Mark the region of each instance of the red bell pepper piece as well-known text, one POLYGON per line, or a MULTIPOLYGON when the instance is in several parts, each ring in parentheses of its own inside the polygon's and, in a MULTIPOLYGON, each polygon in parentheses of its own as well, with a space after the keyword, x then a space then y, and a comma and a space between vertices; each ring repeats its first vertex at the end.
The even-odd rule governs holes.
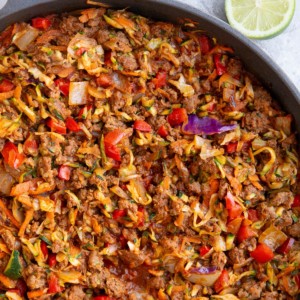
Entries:
POLYGON ((57 120, 53 118, 49 118, 48 120, 47 118, 46 124, 51 130, 51 131, 62 134, 66 134, 66 128, 65 124, 61 123, 57 120))
POLYGON ((46 30, 50 27, 52 23, 50 19, 46 18, 38 17, 33 19, 32 20, 32 26, 37 29, 46 30))
POLYGON ((81 47, 75 51, 75 55, 80 56, 82 56, 87 50, 87 48, 83 47, 81 47))
POLYGON ((105 296, 99 296, 93 297, 93 300, 115 300, 115 298, 112 298, 108 296, 104 295, 105 296))
POLYGON ((15 27, 12 25, 8 27, 5 30, 0 33, 0 42, 1 46, 6 47, 10 45, 11 43, 12 38, 13 34, 13 31, 15 27))
POLYGON ((55 266, 57 262, 56 258, 56 254, 52 253, 49 253, 48 258, 48 263, 49 267, 53 267, 55 266))
POLYGON ((25 294, 27 290, 27 286, 24 280, 22 279, 18 279, 17 284, 16 282, 16 287, 13 289, 9 289, 10 292, 13 292, 18 294, 19 296, 24 297, 25 294))
POLYGON ((259 263, 264 263, 268 262, 274 258, 274 254, 271 248, 270 248, 265 244, 259 244, 256 248, 255 250, 250 253, 251 257, 252 257, 259 263))
POLYGON ((235 153, 237 149, 237 144, 239 143, 235 142, 232 142, 234 143, 230 143, 226 145, 226 152, 230 154, 233 153, 235 153))
POLYGON ((15 86, 14 85, 12 82, 4 78, 4 80, 3 78, 0 82, 0 93, 3 93, 8 92, 14 89, 15 86))
POLYGON ((68 129, 73 132, 79 132, 81 129, 76 121, 71 117, 67 117, 66 121, 66 125, 67 129, 68 129))
POLYGON ((181 124, 187 121, 188 117, 187 112, 185 108, 174 108, 172 112, 168 115, 167 120, 171 126, 176 126, 181 124))
POLYGON ((201 257, 202 257, 208 253, 210 250, 212 248, 206 245, 204 245, 199 248, 199 253, 201 257))
POLYGON ((5 162, 11 167, 15 169, 19 168, 22 164, 26 157, 25 156, 23 153, 19 153, 18 148, 18 147, 11 142, 6 142, 1 152, 5 162))
POLYGON ((116 129, 106 134, 104 138, 105 152, 108 157, 112 158, 117 161, 121 161, 121 158, 120 151, 116 146, 122 139, 125 135, 125 131, 121 129, 116 129))
POLYGON ((119 220, 121 218, 126 216, 127 214, 126 210, 124 209, 115 209, 113 212, 112 216, 114 220, 119 220))
POLYGON ((217 280, 214 284, 214 288, 217 293, 221 292, 223 289, 229 285, 229 275, 227 270, 225 269, 223 269, 221 274, 217 280))
POLYGON ((226 209, 228 210, 228 214, 229 220, 231 220, 239 217, 243 211, 242 207, 236 202, 235 203, 234 197, 231 192, 228 191, 225 197, 226 205, 226 209))
POLYGON ((300 288, 300 274, 298 274, 295 276, 295 280, 297 284, 299 290, 300 288))
POLYGON ((167 137, 168 133, 168 132, 165 126, 163 125, 161 126, 160 126, 157 132, 160 136, 164 138, 167 137))
POLYGON ((292 206, 293 207, 300 207, 300 194, 296 194, 298 195, 295 195, 294 200, 292 206))
POLYGON ((61 93, 65 96, 68 96, 69 94, 70 84, 70 80, 63 78, 59 78, 54 81, 55 85, 59 88, 61 93))
POLYGON ((287 254, 291 249, 295 241, 296 240, 292 238, 288 238, 283 244, 276 249, 276 252, 282 254, 287 254))
POLYGON ((25 154, 35 156, 38 154, 38 144, 36 140, 35 139, 33 134, 30 134, 28 138, 25 141, 23 145, 23 149, 25 154))
POLYGON ((61 165, 58 170, 58 178, 62 180, 66 180, 66 181, 70 180, 71 172, 71 167, 69 167, 71 166, 61 165))
POLYGON ((136 120, 134 123, 133 128, 140 131, 145 132, 150 132, 152 131, 152 127, 146 122, 142 120, 136 120))
POLYGON ((137 227, 140 227, 144 225, 145 219, 145 211, 144 207, 138 207, 137 215, 138 219, 137 223, 137 227))
POLYGON ((202 55, 203 54, 207 54, 211 49, 211 43, 209 37, 206 36, 206 35, 203 35, 199 36, 198 40, 200 45, 202 55))
POLYGON ((81 108, 78 114, 78 118, 81 119, 86 119, 88 114, 92 109, 92 105, 87 105, 89 106, 83 106, 85 107, 81 108))
POLYGON ((235 235, 237 234, 240 228, 243 221, 243 218, 242 217, 238 217, 234 219, 229 221, 227 224, 227 232, 231 233, 235 235))
POLYGON ((24 297, 26 293, 28 288, 27 289, 27 285, 26 282, 22 279, 18 279, 16 285, 16 290, 17 288, 21 297, 24 297))
POLYGON ((121 161, 121 156, 120 151, 116 145, 106 144, 105 145, 105 152, 107 156, 108 157, 113 159, 119 162, 121 161))
POLYGON ((126 238, 122 235, 120 235, 119 240, 122 250, 123 249, 126 247, 127 243, 127 242, 126 238))
POLYGON ((113 82, 112 78, 109 74, 104 73, 100 74, 96 79, 96 82, 98 86, 105 88, 107 88, 113 84, 113 82))
POLYGON ((242 225, 239 230, 237 235, 237 239, 239 243, 240 243, 247 239, 251 237, 256 236, 256 232, 252 230, 250 226, 246 225, 242 225))
POLYGON ((155 78, 152 79, 152 81, 155 85, 156 90, 157 89, 162 87, 166 85, 166 81, 167 73, 166 71, 158 71, 155 78))
POLYGON ((106 134, 104 138, 104 143, 114 145, 118 144, 122 139, 125 135, 125 134, 124 130, 120 129, 116 129, 106 134))
POLYGON ((48 249, 47 244, 43 241, 41 241, 41 250, 43 254, 44 258, 46 258, 47 260, 48 256, 48 249))
POLYGON ((111 66, 112 64, 111 58, 112 56, 112 51, 108 50, 110 51, 105 51, 104 56, 104 64, 107 66, 111 66))
POLYGON ((225 64, 222 60, 222 54, 218 53, 215 53, 213 57, 215 65, 216 71, 218 76, 222 75, 227 72, 227 69, 225 64))
POLYGON ((252 221, 253 222, 255 222, 259 220, 257 210, 253 209, 249 209, 248 212, 248 219, 252 221))
POLYGON ((60 287, 57 276, 53 273, 52 272, 49 276, 48 281, 48 286, 49 284, 48 290, 48 294, 53 294, 58 293, 62 291, 62 287, 60 287))

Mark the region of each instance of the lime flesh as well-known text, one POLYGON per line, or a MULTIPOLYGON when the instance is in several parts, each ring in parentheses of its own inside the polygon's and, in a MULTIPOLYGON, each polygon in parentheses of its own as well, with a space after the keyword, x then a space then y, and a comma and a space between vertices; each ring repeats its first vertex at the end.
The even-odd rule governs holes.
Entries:
POLYGON ((269 38, 275 36, 284 30, 290 23, 294 14, 295 8, 295 0, 225 0, 225 7, 226 15, 230 25, 248 37, 259 39, 269 38))

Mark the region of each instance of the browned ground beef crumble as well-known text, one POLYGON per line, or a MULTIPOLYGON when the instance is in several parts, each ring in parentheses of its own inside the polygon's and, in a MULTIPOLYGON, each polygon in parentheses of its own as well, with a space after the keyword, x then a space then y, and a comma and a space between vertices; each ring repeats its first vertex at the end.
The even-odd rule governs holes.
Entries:
POLYGON ((91 8, 74 14, 54 15, 12 25, 0 33, 0 299, 129 299, 133 300, 144 299, 296 299, 300 283, 299 265, 300 261, 300 200, 297 180, 298 162, 296 135, 292 130, 292 117, 284 112, 255 77, 247 72, 231 48, 220 45, 189 21, 179 25, 153 21, 124 10, 118 11, 91 8), (210 123, 200 130, 195 124, 190 127, 192 120, 210 123), (216 120, 221 123, 211 132, 210 125, 216 120))

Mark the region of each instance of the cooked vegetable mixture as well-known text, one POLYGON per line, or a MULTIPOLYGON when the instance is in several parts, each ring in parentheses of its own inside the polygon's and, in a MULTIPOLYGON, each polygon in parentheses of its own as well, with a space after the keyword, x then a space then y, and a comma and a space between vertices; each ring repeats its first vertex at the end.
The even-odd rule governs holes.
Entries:
POLYGON ((101 7, 68 14, 34 18, 29 23, 16 23, 0 34, 0 193, 0 299, 93 299, 170 300, 191 299, 296 299, 300 285, 300 190, 297 183, 298 159, 296 137, 291 127, 292 116, 284 112, 255 77, 247 72, 231 48, 219 44, 188 19, 179 25, 150 20, 124 10, 115 11, 101 7))

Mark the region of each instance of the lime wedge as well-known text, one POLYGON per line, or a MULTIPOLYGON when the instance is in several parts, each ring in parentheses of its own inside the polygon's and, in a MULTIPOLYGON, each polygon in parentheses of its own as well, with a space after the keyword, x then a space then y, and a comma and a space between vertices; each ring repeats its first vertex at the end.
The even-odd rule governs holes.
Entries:
POLYGON ((227 18, 231 26, 250 38, 259 39, 269 38, 275 36, 283 31, 290 23, 294 14, 295 8, 295 0, 225 0, 225 9, 227 18))

